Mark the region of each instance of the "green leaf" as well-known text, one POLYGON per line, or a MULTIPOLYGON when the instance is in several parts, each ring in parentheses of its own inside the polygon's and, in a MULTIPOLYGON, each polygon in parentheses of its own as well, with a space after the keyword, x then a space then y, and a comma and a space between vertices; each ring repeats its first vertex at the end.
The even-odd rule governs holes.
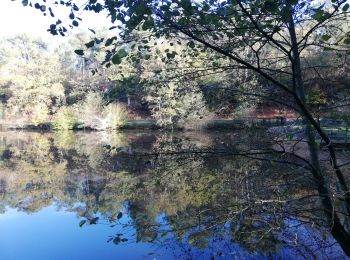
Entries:
POLYGON ((166 54, 168 59, 172 59, 175 58, 175 57, 177 53, 173 51, 172 53, 168 53, 166 54))
POLYGON ((113 65, 114 64, 120 64, 122 62, 122 58, 126 57, 127 56, 127 52, 123 49, 120 49, 112 58, 113 65))
POLYGON ((188 23, 187 19, 184 17, 183 17, 179 19, 178 23, 182 26, 186 26, 188 23))
POLYGON ((185 11, 186 10, 188 12, 192 11, 191 10, 192 4, 191 5, 191 0, 181 0, 181 4, 185 11))
POLYGON ((98 44, 102 43, 104 40, 104 38, 94 38, 95 43, 98 44))
POLYGON ((322 21, 324 16, 324 12, 323 10, 319 10, 319 11, 315 13, 312 17, 317 21, 320 22, 322 21))
POLYGON ((267 0, 266 2, 265 0, 264 8, 265 6, 266 10, 273 13, 278 11, 279 3, 276 1, 267 0))
MULTIPOLYGON (((290 18, 290 13, 288 9, 287 8, 283 8, 281 12, 281 17, 283 22, 287 22, 290 18)), ((267 24, 270 26, 272 26, 273 20, 269 20, 268 19, 267 24)))
POLYGON ((189 41, 187 45, 191 48, 193 49, 195 47, 195 43, 192 41, 190 41, 190 43, 189 41))
POLYGON ((97 13, 100 13, 98 12, 102 11, 103 7, 102 6, 100 3, 97 3, 96 5, 91 8, 97 13))
POLYGON ((96 217, 90 220, 90 224, 97 224, 97 222, 99 219, 99 217, 96 217))
POLYGON ((93 40, 89 42, 84 45, 88 48, 92 48, 95 44, 95 41, 93 40))
POLYGON ((322 35, 321 39, 324 41, 328 41, 331 37, 330 35, 322 35))
POLYGON ((113 64, 119 65, 122 61, 118 55, 117 54, 113 56, 112 59, 111 58, 113 64))
POLYGON ((117 53, 117 55, 121 58, 123 58, 127 56, 128 54, 124 49, 120 49, 117 53))
POLYGON ((121 238, 118 236, 113 239, 113 243, 117 245, 121 242, 121 238))
POLYGON ((342 11, 346 12, 347 10, 348 12, 349 7, 350 7, 349 3, 347 3, 343 6, 342 11))
POLYGON ((147 20, 143 23, 142 28, 143 30, 147 30, 151 29, 154 25, 154 23, 153 19, 148 19, 150 20, 147 20))
POLYGON ((79 222, 79 227, 82 227, 86 222, 86 220, 83 220, 79 222))
POLYGON ((83 56, 84 54, 84 50, 79 49, 74 51, 77 55, 83 56))
POLYGON ((107 47, 111 45, 114 41, 114 40, 118 39, 115 37, 111 37, 113 38, 108 38, 105 43, 106 48, 107 47))
POLYGON ((73 20, 72 25, 73 23, 73 26, 77 27, 79 24, 76 20, 73 20))

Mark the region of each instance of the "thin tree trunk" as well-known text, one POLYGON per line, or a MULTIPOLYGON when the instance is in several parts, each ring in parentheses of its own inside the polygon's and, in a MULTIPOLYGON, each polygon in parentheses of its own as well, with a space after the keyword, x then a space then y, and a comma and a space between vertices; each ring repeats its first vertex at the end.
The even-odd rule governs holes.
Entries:
MULTIPOLYGON (((303 113, 303 117, 306 125, 306 135, 308 139, 308 144, 313 170, 313 176, 314 176, 319 194, 321 196, 322 202, 329 226, 330 226, 332 234, 347 255, 350 255, 350 235, 341 222, 335 208, 329 188, 330 184, 326 174, 322 171, 319 158, 319 148, 315 140, 315 135, 313 127, 309 119, 310 115, 309 113, 303 113)), ((293 8, 287 0, 286 2, 290 11, 290 15, 288 24, 288 28, 291 39, 292 47, 292 60, 291 58, 293 73, 293 88, 296 93, 298 99, 301 101, 302 111, 304 111, 306 106, 306 100, 302 77, 301 65, 294 21, 293 18, 293 8)), ((346 198, 349 192, 341 172, 337 170, 336 159, 334 150, 331 146, 330 152, 333 163, 333 168, 335 169, 338 180, 344 192, 344 196, 348 213, 350 213, 350 205, 346 198)), ((327 145, 332 146, 330 139, 326 140, 327 145)))

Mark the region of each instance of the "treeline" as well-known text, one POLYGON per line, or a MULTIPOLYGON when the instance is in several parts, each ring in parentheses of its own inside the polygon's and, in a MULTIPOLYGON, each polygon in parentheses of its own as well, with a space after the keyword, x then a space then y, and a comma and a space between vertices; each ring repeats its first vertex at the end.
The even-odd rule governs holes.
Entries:
MULTIPOLYGON (((289 100, 280 91, 248 70, 233 70, 235 65, 218 55, 192 48, 190 42, 179 39, 172 41, 168 39, 150 37, 140 32, 134 32, 131 43, 119 43, 113 47, 119 50, 107 64, 108 50, 113 41, 108 41, 109 29, 101 30, 98 34, 108 40, 103 42, 101 38, 95 38, 94 34, 85 32, 71 36, 61 43, 55 46, 38 38, 22 35, 0 40, 0 95, 2 103, 2 122, 14 124, 18 126, 47 124, 56 129, 75 129, 80 127, 95 129, 116 129, 122 127, 129 118, 150 116, 157 120, 157 124, 162 127, 171 127, 178 126, 190 128, 199 127, 217 116, 242 117, 252 114, 258 108, 273 104, 277 108, 281 108, 280 104, 288 104, 289 100)), ((333 103, 347 92, 347 67, 337 70, 331 70, 332 66, 328 65, 326 70, 317 70, 325 80, 333 77, 342 78, 336 85, 324 84, 328 81, 313 80, 314 72, 305 69, 305 77, 309 78, 307 89, 309 104, 316 112, 322 106, 333 103)), ((321 61, 325 63, 341 64, 345 58, 338 53, 316 50, 303 57, 310 64, 317 64, 321 61)), ((252 55, 247 49, 247 56, 252 55)), ((344 115, 349 114, 342 109, 344 115)))
POLYGON ((3 107, 2 112, 3 121, 20 125, 28 124, 39 125, 51 122, 54 128, 71 129, 81 124, 94 128, 115 128, 124 122, 127 115, 125 109, 120 105, 108 102, 103 98, 103 94, 110 85, 108 78, 114 73, 113 69, 103 70, 100 64, 98 49, 91 49, 89 57, 82 58, 74 54, 74 50, 85 43, 88 38, 87 34, 82 33, 72 37, 66 42, 54 47, 41 39, 31 37, 27 35, 21 35, 1 40, 0 47, 0 71, 1 75, 0 84, 0 93, 3 107), (99 69, 101 74, 94 76, 90 73, 92 69, 99 69))
MULTIPOLYGON (((137 60, 121 62, 120 66, 102 66, 105 57, 104 46, 88 46, 91 36, 87 33, 81 33, 70 37, 64 42, 57 46, 27 35, 19 35, 1 40, 0 45, 1 58, 0 63, 1 72, 0 87, 0 92, 2 104, 2 122, 14 124, 19 127, 29 125, 37 126, 50 123, 54 129, 74 129, 78 127, 97 129, 113 129, 121 127, 129 117, 135 117, 135 110, 138 117, 150 116, 157 120, 157 124, 162 127, 171 127, 175 125, 184 125, 188 122, 195 123, 210 117, 213 104, 207 102, 197 80, 180 80, 175 78, 165 81, 159 76, 170 75, 164 71, 171 69, 166 62, 155 58, 146 58, 147 62, 141 62, 137 60), (84 56, 76 55, 73 51, 84 48, 84 56), (158 81, 153 78, 159 72, 158 81)), ((159 50, 167 53, 167 49, 159 50)))

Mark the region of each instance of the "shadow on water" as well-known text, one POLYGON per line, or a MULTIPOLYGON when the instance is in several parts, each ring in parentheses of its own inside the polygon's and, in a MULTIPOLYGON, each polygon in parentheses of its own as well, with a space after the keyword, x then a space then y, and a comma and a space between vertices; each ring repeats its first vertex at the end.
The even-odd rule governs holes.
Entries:
MULTIPOLYGON (((258 161, 255 151, 270 145, 260 132, 248 133, 242 131, 231 133, 200 133, 196 132, 184 133, 138 132, 114 133, 80 133, 66 132, 41 134, 37 133, 9 132, 0 134, 0 227, 3 216, 13 214, 13 209, 24 214, 11 223, 15 226, 29 215, 39 220, 41 226, 50 228, 52 214, 39 215, 52 206, 59 212, 67 213, 77 228, 65 231, 74 234, 66 239, 78 249, 84 242, 74 239, 74 235, 86 231, 103 251, 112 245, 120 248, 115 257, 121 254, 131 257, 129 250, 135 248, 138 257, 163 259, 258 258, 282 258, 286 259, 307 258, 345 258, 344 254, 330 234, 325 222, 320 202, 308 172, 297 163, 287 158, 283 164, 274 162, 272 154, 260 154, 258 161), (103 241, 95 241, 101 237, 93 235, 100 229, 105 231, 103 241)), ((12 252, 7 254, 2 245, 0 249, 0 256, 17 256, 12 252)), ((95 251, 84 258, 97 258, 103 254, 95 251)), ((27 231, 29 237, 36 235, 34 231, 27 231)), ((48 254, 54 254, 53 250, 47 247, 48 254)), ((56 241, 50 235, 50 239, 59 245, 61 241, 56 241)), ((77 259, 82 256, 77 249, 77 259)), ((61 253, 68 256, 70 251, 61 253)))

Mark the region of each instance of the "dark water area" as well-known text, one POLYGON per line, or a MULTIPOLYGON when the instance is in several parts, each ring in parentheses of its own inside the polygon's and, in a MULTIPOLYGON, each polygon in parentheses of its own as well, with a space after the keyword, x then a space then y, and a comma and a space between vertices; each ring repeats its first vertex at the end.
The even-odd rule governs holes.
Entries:
POLYGON ((262 147, 269 147, 268 138, 258 131, 239 131, 235 132, 191 132, 187 133, 137 132, 110 133, 102 132, 83 133, 65 132, 54 133, 0 132, 0 259, 347 259, 341 248, 332 237, 325 222, 320 202, 308 172, 296 164, 281 164, 264 154, 259 153, 262 147))

